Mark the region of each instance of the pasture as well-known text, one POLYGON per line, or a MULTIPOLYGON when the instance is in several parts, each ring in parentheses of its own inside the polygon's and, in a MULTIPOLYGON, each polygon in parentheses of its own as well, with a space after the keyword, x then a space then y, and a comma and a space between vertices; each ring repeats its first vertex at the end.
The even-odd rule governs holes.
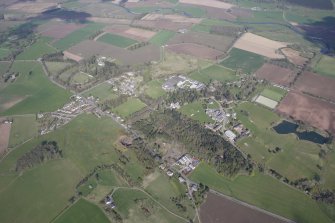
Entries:
POLYGON ((98 100, 101 102, 108 100, 116 98, 117 96, 115 92, 114 90, 113 92, 113 88, 109 83, 105 82, 101 84, 100 84, 89 90, 84 92, 83 95, 84 96, 86 97, 93 96, 100 99, 98 100))
POLYGON ((320 74, 328 76, 335 77, 335 71, 334 73, 335 67, 335 58, 329 56, 323 55, 317 64, 315 68, 315 71, 320 74))
POLYGON ((183 13, 187 15, 187 16, 194 17, 202 17, 206 15, 206 11, 202 8, 201 7, 197 7, 186 5, 184 5, 178 4, 174 9, 183 13))
POLYGON ((255 72, 255 76, 260 79, 263 79, 268 81, 271 83, 287 87, 289 87, 294 80, 295 80, 296 76, 297 75, 295 71, 275 65, 266 63, 260 68, 255 72))
POLYGON ((56 52, 56 49, 55 49, 49 45, 48 44, 45 40, 41 39, 39 39, 33 44, 29 46, 20 54, 15 58, 18 60, 35 60, 43 56, 44 55, 54 53, 56 52))
POLYGON ((137 43, 137 41, 132 39, 117 35, 109 33, 107 33, 105 34, 99 38, 98 37, 98 41, 101 41, 118 47, 125 48, 126 48, 136 43, 137 43))
POLYGON ((102 223, 110 223, 110 222, 107 217, 99 207, 92 203, 84 199, 80 199, 60 216, 60 217, 56 219, 55 223, 74 223, 78 222, 85 223, 97 222, 102 223))
POLYGON ((264 57, 260 56, 260 55, 249 52, 235 48, 233 48, 229 53, 228 57, 221 62, 220 64, 228 68, 236 70, 241 69, 244 73, 251 74, 253 73, 262 66, 265 61, 264 57))
POLYGON ((44 73, 40 64, 36 62, 23 62, 15 61, 11 70, 15 72, 19 72, 20 74, 17 80, 13 83, 0 90, 0 112, 5 115, 24 114, 32 114, 38 112, 43 112, 56 110, 58 108, 63 106, 69 98, 71 93, 51 83, 44 73))
POLYGON ((129 98, 126 102, 113 109, 112 110, 122 117, 125 118, 129 117, 132 114, 140 110, 145 107, 146 107, 146 103, 145 105, 143 102, 136 98, 129 98))
POLYGON ((5 48, 0 48, 0 59, 1 59, 8 56, 10 54, 10 50, 5 48))
POLYGON ((4 155, 8 148, 10 134, 11 128, 11 123, 3 123, 4 119, 2 118, 0 118, 0 133, 1 131, 0 140, 0 156, 4 155))
POLYGON ((286 91, 282 89, 277 87, 269 86, 270 87, 266 87, 261 93, 261 95, 268 98, 278 102, 285 96, 287 92, 286 91))
POLYGON ((45 64, 48 70, 51 74, 56 75, 60 72, 65 68, 70 65, 71 65, 71 63, 63 62, 45 62, 45 64))
POLYGON ((163 31, 160 31, 154 36, 149 40, 149 42, 155 45, 161 46, 166 44, 169 40, 170 39, 175 35, 175 32, 170 31, 166 30, 161 30, 163 31))
POLYGON ((205 60, 217 60, 221 58, 224 53, 223 52, 206 46, 190 43, 178 43, 180 44, 167 45, 169 46, 165 47, 166 49, 172 52, 179 54, 187 55, 191 56, 205 60))
POLYGON ((233 81, 238 79, 238 78, 235 74, 235 72, 225 68, 219 65, 213 65, 201 70, 192 72, 189 76, 193 79, 207 84, 214 80, 219 81, 223 83, 233 81))
POLYGON ((200 101, 196 101, 191 103, 183 105, 180 109, 180 112, 185 115, 194 120, 196 120, 200 122, 201 123, 213 123, 214 121, 205 113, 206 105, 204 104, 200 101))
POLYGON ((10 62, 0 61, 0 75, 2 75, 6 73, 10 65, 10 62))
POLYGON ((97 23, 89 23, 91 24, 87 24, 85 27, 78 29, 73 32, 72 32, 63 38, 53 43, 53 47, 54 46, 60 50, 65 50, 74 45, 77 44, 82 41, 87 39, 92 35, 103 28, 105 26, 104 25, 97 23))
MULTIPOLYGON (((191 175, 191 179, 194 181, 203 183, 213 189, 251 204, 290 219, 297 222, 303 222, 310 223, 317 222, 328 223, 333 222, 323 210, 322 206, 304 194, 304 193, 290 187, 269 176, 261 174, 257 172, 250 176, 241 175, 231 179, 219 174, 211 167, 205 163, 201 163, 191 175)), ((329 207, 330 209, 334 209, 333 207, 329 207)))
POLYGON ((153 80, 149 82, 145 85, 145 94, 154 99, 158 99, 158 98, 163 96, 167 93, 162 89, 163 80, 153 80))

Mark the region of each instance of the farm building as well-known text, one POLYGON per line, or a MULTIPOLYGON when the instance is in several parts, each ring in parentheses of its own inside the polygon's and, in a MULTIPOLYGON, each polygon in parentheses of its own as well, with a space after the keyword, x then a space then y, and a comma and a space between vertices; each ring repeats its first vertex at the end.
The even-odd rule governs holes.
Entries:
POLYGON ((234 141, 236 138, 237 137, 236 134, 229 130, 227 130, 226 132, 225 130, 225 135, 232 141, 234 141))

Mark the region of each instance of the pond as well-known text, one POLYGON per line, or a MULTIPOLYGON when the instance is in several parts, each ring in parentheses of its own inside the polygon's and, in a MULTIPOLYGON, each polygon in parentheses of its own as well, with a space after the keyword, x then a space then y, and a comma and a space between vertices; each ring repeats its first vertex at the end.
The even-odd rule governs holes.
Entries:
POLYGON ((278 124, 278 125, 273 127, 274 130, 279 134, 284 134, 295 133, 300 140, 305 140, 313 142, 319 144, 323 144, 327 142, 328 140, 328 138, 321 135, 313 131, 305 131, 301 132, 297 131, 297 129, 299 126, 299 125, 285 120, 278 124))

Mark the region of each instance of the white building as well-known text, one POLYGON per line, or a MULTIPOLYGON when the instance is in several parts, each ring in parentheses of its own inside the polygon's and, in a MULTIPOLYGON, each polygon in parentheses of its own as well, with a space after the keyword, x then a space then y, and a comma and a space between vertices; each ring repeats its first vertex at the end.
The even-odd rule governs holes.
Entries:
POLYGON ((231 130, 227 130, 226 132, 225 130, 225 135, 232 141, 234 141, 237 136, 236 137, 236 133, 235 135, 231 130))

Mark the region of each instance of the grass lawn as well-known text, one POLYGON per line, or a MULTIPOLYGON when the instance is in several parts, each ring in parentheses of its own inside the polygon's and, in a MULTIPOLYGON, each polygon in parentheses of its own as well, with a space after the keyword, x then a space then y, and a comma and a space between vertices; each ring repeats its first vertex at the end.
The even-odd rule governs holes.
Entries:
POLYGON ((146 87, 145 93, 150 97, 154 99, 156 99, 165 95, 166 95, 166 92, 162 89, 162 85, 164 81, 160 80, 153 80, 149 82, 148 82, 145 87, 146 87))
POLYGON ((9 49, 1 48, 0 49, 0 59, 1 59, 9 55, 10 51, 9 49))
POLYGON ((175 33, 171 31, 165 30, 163 30, 159 32, 148 41, 151 43, 157 45, 165 45, 168 41, 170 39, 175 35, 175 33))
POLYGON ((60 50, 65 50, 74 45, 82 41, 87 39, 93 34, 102 29, 104 26, 103 24, 95 23, 90 23, 84 27, 73 32, 61 39, 54 43, 53 45, 60 50))
POLYGON ((185 115, 189 117, 202 123, 206 123, 210 122, 210 123, 214 122, 205 112, 205 108, 202 106, 202 102, 200 101, 197 101, 184 105, 180 108, 180 112, 185 115))
POLYGON ((91 77, 85 73, 81 72, 80 72, 76 74, 71 78, 71 83, 78 84, 76 83, 80 84, 83 84, 89 81, 92 77, 91 77))
POLYGON ((56 53, 56 50, 47 44, 45 40, 39 39, 33 44, 25 49, 24 50, 24 51, 15 58, 18 60, 35 60, 41 57, 46 54, 56 53))
POLYGON ((62 106, 66 103, 71 95, 69 92, 57 86, 50 82, 44 73, 40 64, 36 62, 23 62, 15 61, 11 70, 15 72, 19 72, 20 74, 18 78, 15 82, 0 90, 0 113, 4 115, 25 114, 33 114, 41 111, 45 112, 49 111, 53 111, 62 106))
POLYGON ((246 73, 251 74, 261 67, 264 63, 264 57, 261 56, 254 53, 249 52, 235 48, 233 48, 230 52, 228 58, 221 62, 222 65, 229 68, 234 69, 234 70, 241 69, 246 73))
POLYGON ((143 102, 136 98, 130 98, 124 103, 113 109, 113 111, 120 115, 121 117, 125 118, 138 111, 145 107, 146 107, 146 103, 145 105, 143 102))
POLYGON ((262 97, 263 96, 266 97, 278 102, 284 97, 287 92, 284 90, 280 88, 271 86, 266 88, 261 92, 262 97))
POLYGON ((199 71, 195 71, 190 74, 190 78, 207 84, 210 83, 211 80, 216 80, 222 82, 227 82, 232 81, 237 79, 237 76, 236 76, 234 71, 229 70, 221 66, 217 65, 213 65, 211 66, 199 71))
POLYGON ((130 47, 129 46, 134 44, 138 42, 137 41, 132 39, 117 35, 109 33, 106 33, 97 40, 103 42, 119 47, 124 48, 130 47))
POLYGON ((61 62, 45 62, 46 65, 48 69, 51 74, 56 74, 62 70, 66 67, 70 65, 71 65, 71 63, 61 62))
POLYGON ((113 90, 113 87, 109 84, 105 82, 93 88, 88 91, 84 92, 83 96, 87 96, 85 97, 91 96, 98 97, 101 103, 102 101, 113 99, 117 97, 117 96, 113 90))
POLYGON ((320 205, 302 192, 289 187, 273 178, 256 172, 253 176, 238 176, 234 179, 227 178, 219 174, 212 168, 206 164, 201 163, 191 175, 191 179, 197 182, 201 182, 211 188, 231 196, 269 211, 283 216, 298 222, 304 222, 308 223, 317 222, 334 222, 321 209, 320 205))
POLYGON ((36 115, 26 115, 24 116, 17 116, 13 117, 13 123, 12 123, 10 136, 9 143, 9 147, 15 147, 15 146, 20 144, 29 139, 37 136, 38 134, 38 123, 36 120, 36 115))
POLYGON ((99 207, 92 203, 84 199, 81 199, 77 202, 58 218, 55 222, 56 223, 79 223, 77 222, 86 223, 96 222, 103 223, 110 223, 109 219, 107 217, 104 213, 99 207))
POLYGON ((335 59, 334 57, 330 57, 325 55, 324 54, 318 63, 315 68, 315 71, 323 75, 332 76, 330 77, 335 77, 335 59))

